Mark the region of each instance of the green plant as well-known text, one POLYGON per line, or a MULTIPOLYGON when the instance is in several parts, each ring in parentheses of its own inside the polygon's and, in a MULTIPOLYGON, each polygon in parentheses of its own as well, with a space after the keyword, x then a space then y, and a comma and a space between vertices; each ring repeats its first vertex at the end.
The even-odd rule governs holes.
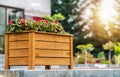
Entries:
POLYGON ((42 18, 40 17, 35 17, 34 15, 33 20, 30 20, 26 21, 23 19, 19 19, 11 20, 9 23, 9 32, 16 33, 18 33, 26 31, 32 31, 47 32, 58 33, 65 34, 66 33, 63 28, 61 24, 60 25, 59 20, 61 20, 65 19, 63 18, 65 17, 60 14, 57 14, 53 16, 47 16, 42 18), (57 17, 58 19, 58 20, 56 19, 57 17))
POLYGON ((88 44, 84 45, 79 45, 75 47, 77 48, 83 52, 84 52, 84 56, 85 54, 84 59, 84 63, 87 64, 88 60, 88 55, 89 55, 87 51, 92 51, 94 48, 92 44, 88 44))
POLYGON ((99 63, 103 64, 113 64, 108 60, 104 60, 99 63))
POLYGON ((100 59, 105 59, 105 54, 102 50, 102 52, 99 52, 98 57, 100 59))
POLYGON ((25 20, 23 19, 16 19, 14 20, 10 20, 9 25, 9 31, 13 33, 18 33, 23 31, 24 29, 25 31, 25 20))
MULTIPOLYGON (((78 52, 76 53, 75 54, 74 59, 74 63, 77 64, 84 64, 85 60, 85 52, 80 53, 78 52)), ((87 58, 87 63, 92 64, 93 64, 97 61, 96 60, 93 56, 94 55, 92 55, 88 52, 87 56, 88 60, 87 58)))

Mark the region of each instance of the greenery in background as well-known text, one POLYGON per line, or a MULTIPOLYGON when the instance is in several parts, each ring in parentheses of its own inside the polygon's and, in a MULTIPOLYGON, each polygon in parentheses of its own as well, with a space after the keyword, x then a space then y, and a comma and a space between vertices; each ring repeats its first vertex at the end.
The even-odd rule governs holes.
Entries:
POLYGON ((51 16, 45 16, 45 18, 33 17, 33 21, 31 20, 25 21, 24 19, 20 19, 10 20, 9 25, 9 32, 16 33, 18 33, 28 31, 32 31, 45 32, 49 32, 56 33, 65 34, 66 33, 63 28, 61 24, 58 22, 64 20, 65 18, 65 17, 61 15, 63 14, 58 13, 60 14, 56 14, 50 17, 51 16))
MULTIPOLYGON (((84 64, 85 62, 85 52, 80 52, 82 53, 76 52, 78 53, 75 53, 74 59, 74 63, 77 64, 84 64)), ((96 60, 93 56, 93 55, 88 52, 87 56, 88 60, 87 59, 87 64, 92 64, 96 63, 96 60)))
POLYGON ((102 51, 101 53, 100 51, 97 58, 100 59, 105 60, 105 53, 102 51))
MULTIPOLYGON (((80 60, 78 57, 78 63, 83 62, 86 64, 89 62, 89 63, 93 63, 94 61, 94 57, 90 54, 90 50, 91 52, 94 48, 92 44, 88 44, 84 45, 79 45, 75 47, 80 50, 81 52, 82 50, 82 54, 79 55, 78 53, 74 55, 77 57, 80 56, 80 60), (88 53, 88 51, 89 51, 89 52, 88 53)), ((76 60, 77 60, 77 59, 76 58, 76 60)))
MULTIPOLYGON (((59 12, 63 14, 66 18, 64 22, 62 22, 63 25, 66 31, 70 33, 74 34, 74 53, 78 51, 79 49, 76 48, 77 45, 84 44, 92 43, 93 44, 95 48, 94 49, 91 53, 96 57, 98 56, 97 54, 102 51, 104 50, 102 46, 102 45, 106 43, 110 40, 113 42, 118 42, 120 41, 119 37, 120 39, 119 33, 120 35, 120 28, 115 28, 114 24, 115 25, 116 24, 114 20, 114 22, 110 22, 109 26, 109 30, 106 30, 105 28, 106 26, 104 24, 100 23, 99 18, 98 20, 97 13, 98 9, 97 9, 100 4, 100 1, 102 0, 96 0, 98 1, 94 0, 51 0, 52 2, 51 1, 52 7, 52 15, 56 13, 60 13, 59 12), (86 12, 87 10, 88 12, 88 8, 90 12, 91 10, 91 16, 88 16, 86 12), (84 18, 88 17, 87 18, 87 19, 84 18), (111 35, 108 34, 111 33, 111 35)), ((118 17, 116 22, 119 22, 120 16, 120 12, 117 17, 118 17)), ((116 9, 119 9, 120 6, 117 6, 116 9)), ((116 1, 117 4, 119 4, 119 1, 116 1)), ((106 54, 108 52, 105 52, 105 56, 106 54)), ((116 54, 120 52, 115 52, 116 54)), ((118 12, 120 11, 118 10, 117 10, 118 12)), ((118 25, 117 25, 118 27, 120 26, 118 25)), ((117 46, 116 48, 118 48, 117 46)))
POLYGON ((118 42, 114 45, 114 49, 115 55, 114 54, 115 62, 116 64, 120 64, 120 42, 118 42))
POLYGON ((99 63, 103 64, 113 64, 108 60, 104 60, 99 63))
POLYGON ((73 33, 71 28, 73 25, 74 24, 70 24, 68 21, 68 19, 69 19, 71 14, 73 14, 72 9, 74 9, 74 8, 77 3, 75 2, 78 0, 51 0, 51 6, 52 10, 51 8, 52 15, 56 14, 57 13, 62 13, 65 17, 66 19, 62 22, 61 23, 63 26, 66 32, 71 33, 73 33))

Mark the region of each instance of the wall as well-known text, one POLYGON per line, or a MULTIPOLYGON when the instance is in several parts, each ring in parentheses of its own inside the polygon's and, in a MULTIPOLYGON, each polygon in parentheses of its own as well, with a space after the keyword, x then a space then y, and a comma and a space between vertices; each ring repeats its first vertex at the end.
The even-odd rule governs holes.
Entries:
POLYGON ((25 9, 25 15, 26 15, 29 16, 27 15, 34 16, 32 15, 36 16, 40 16, 49 15, 51 14, 51 0, 1 0, 0 3, 0 4, 14 7, 23 8, 25 9))

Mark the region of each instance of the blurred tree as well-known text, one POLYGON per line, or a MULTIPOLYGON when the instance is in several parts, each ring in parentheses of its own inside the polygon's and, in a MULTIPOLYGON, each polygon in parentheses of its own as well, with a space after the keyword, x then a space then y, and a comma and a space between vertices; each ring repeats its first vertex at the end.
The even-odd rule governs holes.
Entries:
POLYGON ((76 45, 81 44, 85 44, 90 43, 94 44, 95 47, 101 49, 100 51, 102 50, 102 46, 101 45, 109 41, 110 39, 113 43, 114 42, 120 41, 120 34, 119 36, 120 30, 120 22, 119 24, 120 18, 120 8, 119 10, 120 6, 120 1, 116 0, 111 0, 107 2, 106 1, 108 0, 79 0, 79 2, 78 2, 76 7, 73 9, 75 10, 73 16, 72 14, 70 19, 74 19, 68 23, 71 23, 73 25, 71 29, 74 31, 75 39, 76 39, 75 44, 76 45))
POLYGON ((66 32, 67 31, 69 33, 73 33, 71 29, 72 25, 73 24, 68 23, 68 20, 71 14, 73 14, 72 11, 72 10, 77 4, 78 0, 51 0, 51 4, 52 10, 51 8, 52 13, 51 14, 53 15, 57 13, 60 13, 64 15, 66 19, 65 20, 61 22, 66 32))
MULTIPOLYGON (((93 55, 97 57, 98 52, 103 50, 102 45, 103 44, 107 43, 109 40, 113 42, 115 42, 120 41, 120 23, 119 24, 120 18, 120 4, 119 6, 120 2, 119 0, 85 0, 52 0, 51 5, 52 3, 52 14, 61 12, 66 18, 64 22, 62 22, 63 25, 66 31, 70 32, 68 33, 73 33, 75 37, 74 38, 74 48, 78 45, 80 44, 84 44, 91 43, 95 46, 95 52, 90 52, 96 55, 93 55)), ((77 49, 73 49, 75 50, 73 51, 77 51, 77 49)))

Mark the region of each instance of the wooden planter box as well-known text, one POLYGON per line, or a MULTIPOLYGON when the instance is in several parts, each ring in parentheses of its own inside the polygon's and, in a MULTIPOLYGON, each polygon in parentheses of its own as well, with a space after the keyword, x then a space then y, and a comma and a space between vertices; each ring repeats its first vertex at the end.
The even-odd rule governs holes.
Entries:
POLYGON ((10 66, 22 66, 27 65, 29 69, 34 69, 35 67, 35 65, 45 65, 47 69, 51 65, 68 65, 69 69, 72 69, 73 67, 73 39, 72 35, 66 35, 58 34, 48 33, 32 32, 22 32, 24 33, 15 34, 9 33, 5 33, 5 69, 10 69, 10 66))

